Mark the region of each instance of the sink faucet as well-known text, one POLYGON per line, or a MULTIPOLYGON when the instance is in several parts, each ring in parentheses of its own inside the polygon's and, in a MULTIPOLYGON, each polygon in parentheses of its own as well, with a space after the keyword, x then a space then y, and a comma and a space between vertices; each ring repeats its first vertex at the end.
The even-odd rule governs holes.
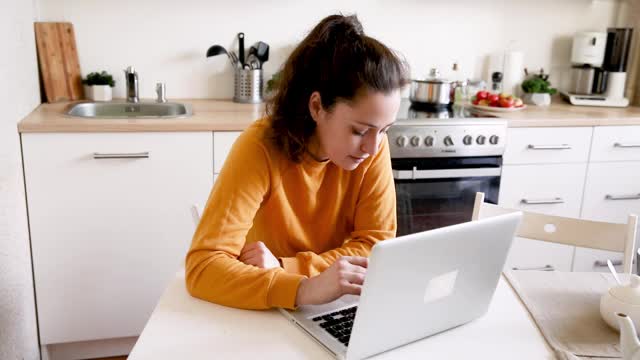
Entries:
POLYGON ((126 84, 126 101, 128 102, 135 103, 139 102, 138 87, 138 75, 133 66, 129 66, 128 68, 124 70, 125 74, 126 84))

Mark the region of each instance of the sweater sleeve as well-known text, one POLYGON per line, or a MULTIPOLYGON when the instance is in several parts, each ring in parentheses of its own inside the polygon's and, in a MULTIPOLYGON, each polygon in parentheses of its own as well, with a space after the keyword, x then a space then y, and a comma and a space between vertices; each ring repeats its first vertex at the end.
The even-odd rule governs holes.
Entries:
POLYGON ((359 193, 354 222, 354 229, 341 247, 318 254, 309 251, 297 253, 295 257, 281 258, 284 269, 290 273, 308 276, 315 276, 327 268, 341 256, 361 256, 368 257, 373 246, 378 242, 396 236, 397 223, 395 187, 392 172, 388 140, 385 136, 380 149, 375 156, 365 174, 359 193))
POLYGON ((255 135, 245 131, 234 144, 211 192, 199 224, 195 232, 190 249, 186 257, 186 283, 188 291, 192 296, 208 301, 228 306, 249 309, 264 309, 274 307, 294 308, 297 289, 304 276, 286 272, 283 268, 271 269, 263 269, 243 263, 237 259, 245 243, 246 236, 251 227, 255 216, 262 202, 268 195, 270 184, 270 160, 264 145, 255 139, 255 135))

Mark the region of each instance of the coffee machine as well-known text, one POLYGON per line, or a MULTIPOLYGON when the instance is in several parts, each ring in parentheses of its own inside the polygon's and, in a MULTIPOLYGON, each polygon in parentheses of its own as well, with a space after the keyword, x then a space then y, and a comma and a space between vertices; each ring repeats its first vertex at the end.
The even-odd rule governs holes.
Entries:
POLYGON ((568 90, 560 93, 573 105, 612 107, 625 107, 629 105, 629 101, 624 95, 626 80, 626 70, 633 32, 633 28, 609 28, 606 33, 602 32, 586 32, 578 33, 574 36, 571 57, 572 66, 571 71, 571 84, 568 90))

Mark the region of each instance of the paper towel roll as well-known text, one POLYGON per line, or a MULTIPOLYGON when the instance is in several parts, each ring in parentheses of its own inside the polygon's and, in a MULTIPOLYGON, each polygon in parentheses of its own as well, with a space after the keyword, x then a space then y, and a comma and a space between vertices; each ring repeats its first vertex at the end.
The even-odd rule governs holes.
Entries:
POLYGON ((504 56, 503 77, 503 92, 506 93, 520 96, 522 92, 520 86, 524 78, 524 73, 523 60, 524 54, 520 51, 507 51, 504 56))

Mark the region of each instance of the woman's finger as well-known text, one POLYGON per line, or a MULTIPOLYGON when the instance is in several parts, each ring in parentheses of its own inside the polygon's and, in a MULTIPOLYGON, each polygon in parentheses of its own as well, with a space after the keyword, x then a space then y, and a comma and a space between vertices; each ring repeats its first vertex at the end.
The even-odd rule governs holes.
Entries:
POLYGON ((350 272, 348 272, 342 277, 346 280, 351 284, 360 285, 364 284, 365 275, 362 273, 350 272))
POLYGON ((250 248, 252 249, 243 250, 240 255, 255 255, 253 256, 260 254, 261 252, 262 251, 258 248, 250 248))
POLYGON ((361 295, 362 290, 362 286, 360 285, 349 283, 343 283, 341 287, 342 294, 345 295, 343 294, 361 295))
POLYGON ((366 268, 368 267, 368 259, 367 257, 355 256, 344 256, 340 258, 343 259, 350 263, 350 264, 366 268))
POLYGON ((250 244, 245 244, 241 251, 242 252, 248 251, 254 249, 258 246, 257 243, 248 243, 250 244))

